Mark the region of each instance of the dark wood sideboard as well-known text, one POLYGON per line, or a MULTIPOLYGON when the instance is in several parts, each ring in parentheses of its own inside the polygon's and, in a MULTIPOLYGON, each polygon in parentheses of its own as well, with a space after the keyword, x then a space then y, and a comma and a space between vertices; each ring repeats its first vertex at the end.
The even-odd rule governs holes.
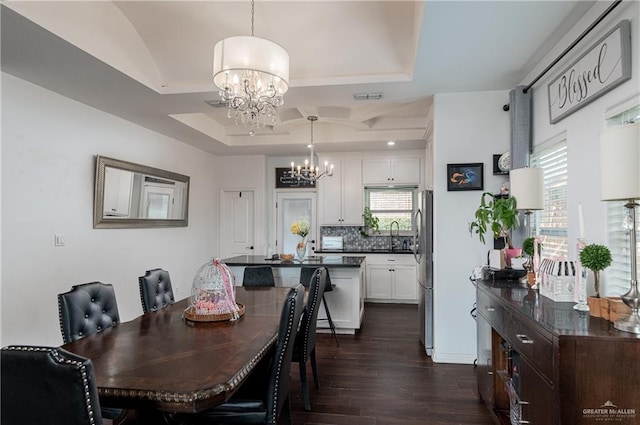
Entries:
POLYGON ((574 303, 556 302, 516 283, 476 281, 477 289, 478 391, 498 424, 568 425, 573 424, 640 424, 640 336, 616 330, 610 322, 573 309, 574 303))

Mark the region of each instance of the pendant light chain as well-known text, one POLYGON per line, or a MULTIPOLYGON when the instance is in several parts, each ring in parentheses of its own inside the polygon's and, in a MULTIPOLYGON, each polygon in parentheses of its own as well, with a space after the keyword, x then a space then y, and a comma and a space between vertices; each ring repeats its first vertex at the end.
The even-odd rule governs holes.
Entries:
POLYGON ((251 35, 254 36, 254 0, 252 0, 251 3, 251 35))

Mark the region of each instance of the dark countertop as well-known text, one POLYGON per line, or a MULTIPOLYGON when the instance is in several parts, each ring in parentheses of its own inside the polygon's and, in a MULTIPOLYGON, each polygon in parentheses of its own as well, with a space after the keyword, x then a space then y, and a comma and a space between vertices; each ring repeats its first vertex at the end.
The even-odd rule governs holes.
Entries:
POLYGON ((554 335, 584 336, 608 338, 615 337, 640 338, 640 335, 622 332, 615 329, 612 322, 604 319, 590 316, 588 312, 582 312, 572 309, 576 302, 556 302, 542 295, 536 290, 530 289, 516 282, 498 281, 478 281, 473 282, 483 291, 506 302, 512 308, 523 314, 554 335))
POLYGON ((365 256, 344 257, 336 255, 318 256, 310 256, 306 258, 301 262, 294 260, 290 261, 272 260, 268 259, 264 256, 252 255, 241 255, 221 260, 228 266, 242 266, 265 265, 270 265, 273 267, 291 267, 314 266, 324 266, 329 268, 344 267, 360 267, 365 260, 365 256))
POLYGON ((354 249, 332 250, 315 250, 315 253, 322 254, 413 254, 413 250, 408 250, 398 249, 392 251, 388 249, 372 249, 368 248, 366 249, 354 249))

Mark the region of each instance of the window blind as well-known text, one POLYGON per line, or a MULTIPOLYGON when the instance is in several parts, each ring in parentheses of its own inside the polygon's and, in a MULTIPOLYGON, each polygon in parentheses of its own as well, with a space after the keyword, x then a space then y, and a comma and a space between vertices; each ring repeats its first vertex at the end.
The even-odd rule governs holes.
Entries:
MULTIPOLYGON (((626 292, 629 288, 631 265, 629 233, 631 227, 627 217, 627 209, 624 207, 625 201, 614 201, 612 202, 607 202, 607 222, 608 246, 612 255, 612 264, 605 271, 607 278, 607 286, 606 291, 607 295, 618 295, 626 292)), ((605 118, 605 128, 613 128, 628 123, 640 121, 640 105, 636 105, 624 111, 605 118)), ((636 209, 637 229, 640 229, 639 211, 636 209)), ((636 255, 640 263, 640 250, 636 247, 636 255)))
POLYGON ((412 228, 412 215, 416 201, 416 187, 396 187, 394 188, 365 188, 365 205, 369 207, 373 215, 380 219, 379 226, 381 230, 388 230, 392 221, 398 221, 400 230, 410 231, 412 228))
POLYGON ((544 169, 544 201, 545 209, 532 213, 532 227, 534 234, 539 235, 543 245, 542 255, 551 258, 566 258, 568 254, 567 242, 568 228, 567 186, 568 182, 567 163, 567 147, 566 138, 564 135, 557 140, 553 140, 535 147, 530 159, 530 166, 544 169))

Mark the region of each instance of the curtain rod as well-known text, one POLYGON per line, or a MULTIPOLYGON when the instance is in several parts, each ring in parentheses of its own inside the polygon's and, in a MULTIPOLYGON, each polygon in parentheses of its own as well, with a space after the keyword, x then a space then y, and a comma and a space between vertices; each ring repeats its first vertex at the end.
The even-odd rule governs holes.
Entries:
POLYGON ((528 85, 522 90, 526 94, 528 90, 532 88, 535 83, 541 78, 553 67, 587 35, 596 26, 614 9, 624 0, 616 0, 583 32, 571 45, 570 45, 550 64, 528 85))

